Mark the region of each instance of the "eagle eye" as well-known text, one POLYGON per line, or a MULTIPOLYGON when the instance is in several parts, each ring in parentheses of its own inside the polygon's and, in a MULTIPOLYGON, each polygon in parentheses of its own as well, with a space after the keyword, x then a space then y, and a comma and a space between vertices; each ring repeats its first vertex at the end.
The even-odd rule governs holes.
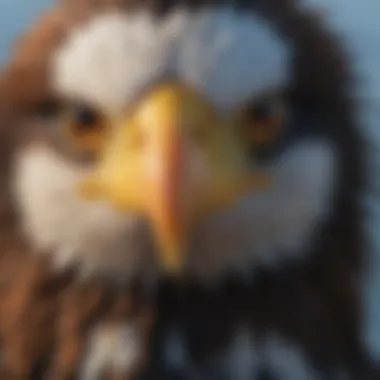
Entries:
POLYGON ((63 127, 64 131, 72 146, 78 151, 96 153, 100 149, 103 144, 107 130, 107 122, 105 117, 99 112, 83 103, 71 103, 66 109, 62 116, 63 127))
POLYGON ((240 115, 241 119, 240 125, 242 126, 243 137, 248 143, 250 147, 264 148, 270 145, 281 137, 284 127, 284 121, 286 113, 286 107, 281 97, 277 95, 267 95, 250 102, 244 109, 240 115))
POLYGON ((258 122, 270 122, 270 119, 276 114, 277 110, 278 102, 274 99, 269 98, 264 98, 259 100, 255 103, 252 106, 248 111, 252 120, 258 122))
POLYGON ((77 129, 85 132, 96 127, 99 121, 99 115, 91 108, 81 104, 74 104, 72 111, 72 115, 73 121, 77 129))

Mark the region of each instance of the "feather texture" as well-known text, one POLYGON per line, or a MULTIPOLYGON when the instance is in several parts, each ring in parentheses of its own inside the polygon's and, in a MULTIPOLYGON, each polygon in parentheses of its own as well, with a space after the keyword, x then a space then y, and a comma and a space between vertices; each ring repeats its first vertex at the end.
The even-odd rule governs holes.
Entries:
POLYGON ((256 270, 248 282, 239 278, 226 278, 217 289, 208 289, 188 278, 182 283, 162 282, 154 302, 131 289, 116 290, 106 282, 79 283, 74 273, 57 274, 51 271, 46 258, 34 255, 29 244, 20 236, 20 224, 9 189, 13 158, 23 137, 35 138, 28 117, 35 106, 51 95, 49 62, 54 49, 66 36, 73 26, 84 22, 95 13, 111 8, 128 10, 136 6, 150 7, 164 14, 180 3, 198 9, 206 6, 206 1, 170 1, 62 0, 54 9, 43 16, 16 44, 12 56, 0 77, 0 106, 2 112, 0 134, 0 292, 0 335, 4 379, 39 379, 46 370, 53 379, 70 379, 81 368, 93 327, 101 324, 132 323, 142 335, 143 351, 148 355, 143 378, 169 378, 174 372, 165 365, 171 361, 164 355, 168 337, 173 330, 179 332, 181 350, 185 345, 177 371, 184 378, 202 373, 210 378, 221 374, 230 379, 221 363, 226 362, 234 369, 237 361, 232 349, 235 342, 248 356, 248 365, 239 363, 242 368, 238 379, 257 379, 261 371, 268 371, 278 380, 293 379, 292 374, 285 366, 282 374, 272 374, 278 366, 277 356, 283 358, 283 345, 293 352, 292 362, 305 361, 303 368, 313 368, 313 379, 336 378, 340 372, 358 380, 375 379, 361 335, 362 327, 361 295, 358 288, 364 256, 363 249, 362 212, 359 202, 360 193, 365 185, 363 147, 353 117, 355 108, 350 95, 351 78, 348 60, 334 36, 330 35, 317 18, 300 12, 294 0, 242 1, 240 6, 256 12, 270 21, 278 32, 291 42, 295 51, 291 84, 287 95, 290 102, 310 111, 323 121, 325 135, 337 145, 339 153, 337 190, 334 195, 333 215, 323 227, 315 240, 309 260, 295 264, 291 262, 275 270, 256 270), (242 328, 253 338, 252 348, 249 341, 235 341, 242 328), (156 314, 153 335, 149 337, 151 318, 146 318, 153 310, 156 314))

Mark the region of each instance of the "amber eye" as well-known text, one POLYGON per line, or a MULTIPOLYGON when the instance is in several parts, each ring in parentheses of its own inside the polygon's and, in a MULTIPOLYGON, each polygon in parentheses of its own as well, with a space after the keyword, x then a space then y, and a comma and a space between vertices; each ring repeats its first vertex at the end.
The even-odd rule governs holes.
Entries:
POLYGON ((99 113, 92 108, 80 103, 75 103, 68 107, 65 113, 64 119, 65 131, 74 148, 81 151, 92 152, 92 153, 98 151, 104 142, 105 136, 107 130, 106 125, 106 119, 99 113))
POLYGON ((241 122, 244 139, 251 145, 259 147, 264 147, 276 141, 282 134, 284 126, 284 121, 286 110, 283 101, 278 96, 265 96, 252 102, 246 107, 244 109, 241 116, 241 122))
POLYGON ((77 130, 86 132, 94 128, 97 124, 99 120, 99 116, 95 111, 88 107, 81 105, 77 105, 72 109, 73 115, 73 121, 75 122, 77 130))

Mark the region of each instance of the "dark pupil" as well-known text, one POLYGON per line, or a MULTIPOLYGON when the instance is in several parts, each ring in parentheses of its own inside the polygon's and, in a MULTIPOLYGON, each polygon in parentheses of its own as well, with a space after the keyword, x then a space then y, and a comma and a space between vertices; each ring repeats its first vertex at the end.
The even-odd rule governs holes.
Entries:
POLYGON ((78 127, 82 129, 87 129, 91 128, 97 123, 98 119, 98 117, 96 113, 88 107, 80 105, 76 105, 73 111, 75 119, 77 126, 78 127))
POLYGON ((273 114, 274 110, 274 103, 271 101, 267 99, 260 101, 253 106, 250 113, 252 118, 256 121, 265 121, 269 119, 273 114))

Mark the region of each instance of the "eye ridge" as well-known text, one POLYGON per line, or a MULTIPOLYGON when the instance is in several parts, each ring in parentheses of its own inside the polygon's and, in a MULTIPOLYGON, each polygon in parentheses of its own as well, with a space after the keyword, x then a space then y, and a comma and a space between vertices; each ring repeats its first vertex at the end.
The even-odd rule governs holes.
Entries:
POLYGON ((52 118, 57 116, 61 110, 62 106, 61 102, 57 99, 53 97, 49 97, 41 100, 37 103, 34 110, 35 114, 43 118, 47 119, 52 118))

